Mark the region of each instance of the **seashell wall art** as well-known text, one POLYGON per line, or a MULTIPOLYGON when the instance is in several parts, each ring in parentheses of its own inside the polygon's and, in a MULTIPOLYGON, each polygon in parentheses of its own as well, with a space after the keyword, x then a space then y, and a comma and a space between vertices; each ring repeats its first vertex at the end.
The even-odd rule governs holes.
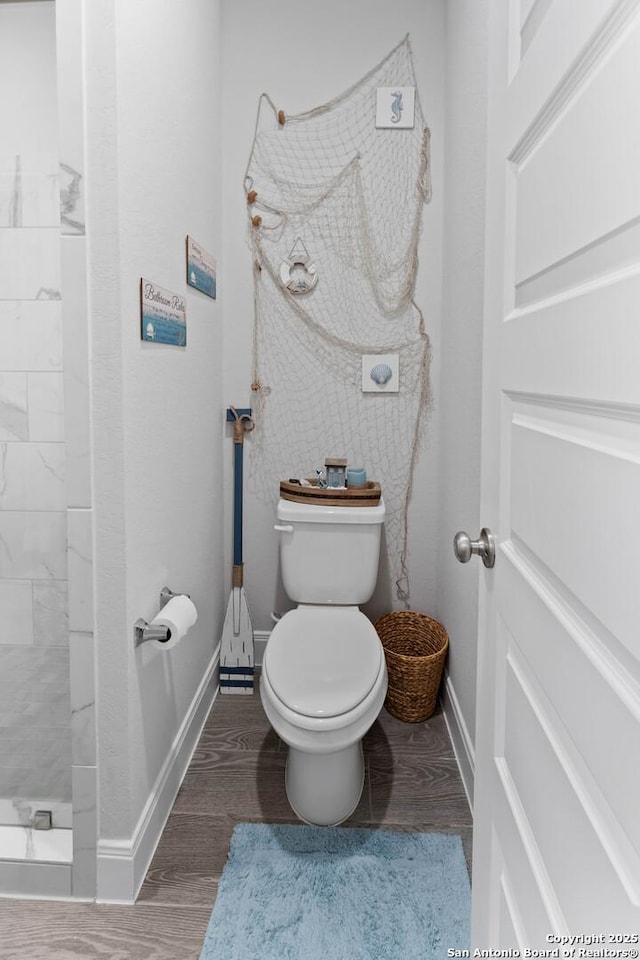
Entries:
POLYGON ((362 355, 362 392, 399 392, 399 355, 395 354, 379 355, 362 355))
POLYGON ((370 377, 374 382, 380 386, 385 386, 391 379, 393 375, 392 367, 385 363, 377 364, 370 370, 370 377))

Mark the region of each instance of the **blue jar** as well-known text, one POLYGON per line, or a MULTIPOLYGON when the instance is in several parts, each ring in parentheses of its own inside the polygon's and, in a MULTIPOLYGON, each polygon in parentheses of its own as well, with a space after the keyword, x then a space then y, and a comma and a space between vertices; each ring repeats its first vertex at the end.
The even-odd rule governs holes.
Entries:
POLYGON ((363 468, 347 468, 347 487, 361 487, 365 486, 367 481, 366 472, 363 468))

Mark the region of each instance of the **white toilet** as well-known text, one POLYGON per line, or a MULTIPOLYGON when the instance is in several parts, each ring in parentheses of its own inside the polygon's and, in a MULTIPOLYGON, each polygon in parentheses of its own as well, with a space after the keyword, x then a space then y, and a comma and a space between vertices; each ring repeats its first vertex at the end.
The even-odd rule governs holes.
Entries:
POLYGON ((358 805, 364 782, 364 768, 361 741, 381 710, 387 687, 387 674, 382 644, 372 624, 357 606, 370 598, 376 585, 381 532, 385 513, 383 500, 378 506, 357 507, 302 504, 280 499, 277 510, 282 580, 287 593, 299 606, 284 615, 271 632, 264 656, 260 685, 262 703, 272 727, 289 747, 286 772, 286 791, 291 806, 299 818, 311 824, 334 825, 348 818, 358 805))

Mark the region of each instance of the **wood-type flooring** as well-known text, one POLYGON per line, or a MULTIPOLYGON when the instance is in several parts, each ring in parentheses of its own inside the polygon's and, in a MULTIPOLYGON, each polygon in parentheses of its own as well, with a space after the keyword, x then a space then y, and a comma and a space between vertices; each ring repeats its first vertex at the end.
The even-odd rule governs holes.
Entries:
MULTIPOLYGON (((284 789, 286 749, 267 722, 257 690, 253 696, 217 696, 136 903, 132 906, 103 904, 0 899, 0 960, 198 960, 234 825, 240 821, 299 823, 289 808, 284 789)), ((439 708, 432 718, 421 724, 404 724, 383 711, 365 739, 364 748, 367 775, 361 802, 347 825, 399 830, 451 832, 462 834, 468 862, 471 849, 471 816, 444 720, 439 708)))

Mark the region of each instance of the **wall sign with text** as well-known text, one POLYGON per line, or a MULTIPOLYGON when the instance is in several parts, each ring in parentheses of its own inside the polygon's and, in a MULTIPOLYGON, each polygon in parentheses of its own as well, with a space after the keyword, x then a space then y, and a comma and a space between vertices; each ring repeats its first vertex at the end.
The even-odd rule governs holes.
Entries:
POLYGON ((140 282, 141 314, 141 338, 146 341, 182 346, 186 346, 186 319, 185 298, 181 295, 169 291, 143 278, 140 282))
POLYGON ((187 253, 187 283, 213 299, 216 299, 216 259, 188 235, 186 239, 187 253))

